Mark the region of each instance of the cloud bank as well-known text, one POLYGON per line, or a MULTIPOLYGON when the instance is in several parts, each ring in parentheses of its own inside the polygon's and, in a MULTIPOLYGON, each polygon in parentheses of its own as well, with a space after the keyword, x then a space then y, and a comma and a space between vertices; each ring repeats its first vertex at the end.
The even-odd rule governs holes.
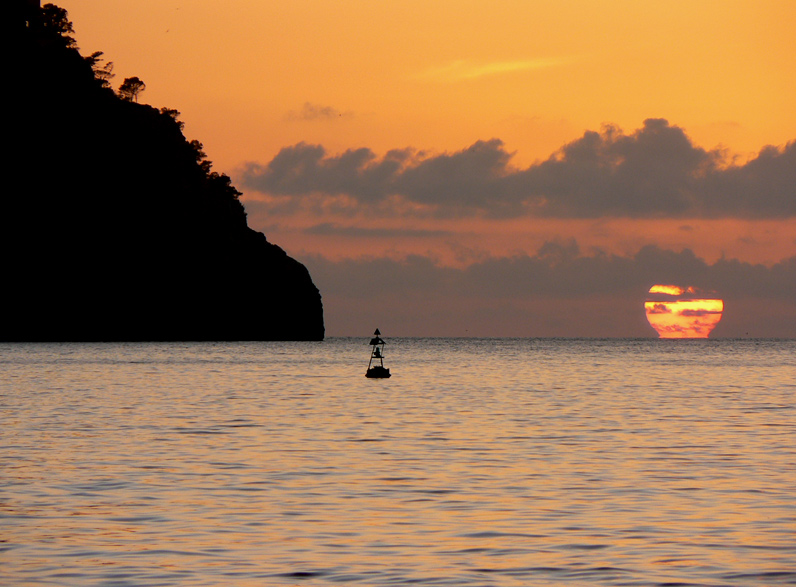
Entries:
POLYGON ((459 152, 431 154, 411 149, 393 150, 380 157, 366 147, 331 156, 322 146, 303 143, 284 148, 267 164, 247 163, 241 171, 242 186, 274 198, 272 214, 291 213, 298 209, 322 211, 334 204, 336 213, 355 215, 365 209, 369 214, 444 217, 478 216, 500 218, 523 217, 589 218, 610 217, 647 218, 779 218, 796 216, 796 140, 783 147, 764 147, 753 159, 739 164, 721 150, 706 150, 693 144, 684 131, 662 119, 647 119, 642 128, 628 135, 615 126, 606 126, 599 132, 589 131, 548 158, 521 170, 511 165, 512 155, 500 140, 479 141, 459 152))
POLYGON ((575 241, 547 244, 535 254, 486 259, 464 268, 440 267, 429 257, 410 256, 403 259, 367 258, 333 261, 317 255, 303 259, 322 293, 330 335, 355 335, 377 326, 394 335, 437 336, 537 336, 656 337, 645 317, 644 301, 651 285, 660 281, 689 283, 714 292, 725 302, 724 318, 713 334, 719 337, 796 337, 796 256, 769 267, 725 259, 709 264, 688 250, 675 252, 648 245, 631 256, 601 254, 583 255, 575 241))

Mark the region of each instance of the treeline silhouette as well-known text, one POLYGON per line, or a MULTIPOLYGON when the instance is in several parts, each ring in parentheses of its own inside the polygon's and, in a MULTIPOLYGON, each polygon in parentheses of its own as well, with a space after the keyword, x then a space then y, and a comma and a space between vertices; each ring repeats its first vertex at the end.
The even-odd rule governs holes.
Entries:
POLYGON ((177 110, 140 105, 137 98, 146 86, 139 78, 127 78, 114 92, 112 66, 101 54, 80 55, 66 11, 49 3, 42 8, 36 0, 13 0, 4 8, 11 17, 13 55, 6 53, 7 132, 4 187, 0 207, 3 258, 0 339, 8 341, 151 340, 322 340, 324 335, 322 300, 306 268, 248 226, 239 193, 226 175, 213 172, 199 142, 186 140, 177 110))

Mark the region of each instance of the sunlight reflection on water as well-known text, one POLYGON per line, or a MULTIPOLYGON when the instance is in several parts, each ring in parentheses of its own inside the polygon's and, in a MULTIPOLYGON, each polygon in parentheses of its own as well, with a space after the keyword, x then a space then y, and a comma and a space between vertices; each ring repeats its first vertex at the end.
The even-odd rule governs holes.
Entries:
POLYGON ((767 585, 796 583, 796 504, 795 341, 745 341, 388 339, 386 364, 394 371, 391 380, 366 380, 367 339, 332 339, 322 343, 0 345, 2 428, 0 583, 7 585, 316 585, 350 583, 369 585, 767 585))

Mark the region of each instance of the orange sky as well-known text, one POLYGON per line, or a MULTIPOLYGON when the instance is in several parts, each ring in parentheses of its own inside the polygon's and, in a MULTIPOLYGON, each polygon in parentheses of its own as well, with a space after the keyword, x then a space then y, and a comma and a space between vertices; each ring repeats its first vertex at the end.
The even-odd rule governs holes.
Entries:
POLYGON ((85 54, 101 49, 114 64, 118 80, 136 74, 148 84, 142 101, 178 108, 191 136, 200 138, 219 168, 227 172, 245 160, 269 160, 281 147, 301 141, 324 144, 332 152, 365 145, 377 152, 410 146, 421 149, 458 150, 480 139, 501 138, 522 165, 544 158, 566 142, 608 121, 630 131, 648 117, 663 117, 686 129, 696 143, 710 149, 721 144, 743 155, 769 144, 780 145, 796 137, 796 112, 793 108, 796 5, 788 0, 675 1, 655 4, 633 0, 573 0, 551 3, 525 0, 345 1, 192 0, 60 0, 76 27, 78 44, 85 54), (306 102, 338 112, 338 120, 295 120, 306 102))
POLYGON ((769 266, 796 254, 796 216, 755 218, 737 214, 728 217, 607 214, 603 217, 496 217, 482 212, 439 215, 379 212, 366 206, 338 213, 328 197, 320 214, 305 197, 288 212, 274 213, 274 196, 244 185, 244 164, 268 165, 282 149, 299 144, 322 145, 328 157, 364 147, 380 158, 393 149, 411 149, 421 159, 462 151, 477 142, 498 138, 511 158, 504 170, 524 170, 547 159, 564 146, 610 123, 631 136, 650 118, 663 118, 684 132, 695 148, 724 150, 724 164, 745 164, 769 144, 782 147, 796 138, 795 4, 789 0, 676 0, 659 4, 634 0, 564 0, 555 3, 524 0, 404 0, 282 1, 258 0, 60 0, 76 28, 77 43, 84 55, 100 50, 115 64, 115 85, 136 74, 148 85, 139 101, 180 110, 187 138, 201 140, 215 170, 231 175, 244 196, 250 224, 302 261, 317 256, 338 260, 366 255, 399 259, 409 254, 426 256, 439 265, 464 266, 483 259, 535 254, 547 242, 577 241, 583 255, 599 251, 631 256, 647 244, 678 251, 689 248, 709 264, 726 257, 769 266))

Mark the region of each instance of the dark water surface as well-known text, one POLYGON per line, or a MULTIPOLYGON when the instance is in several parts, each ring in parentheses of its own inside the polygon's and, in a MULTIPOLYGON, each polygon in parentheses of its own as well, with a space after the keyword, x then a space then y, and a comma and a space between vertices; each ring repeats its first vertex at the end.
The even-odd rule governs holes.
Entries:
POLYGON ((795 585, 796 577, 796 341, 748 341, 388 339, 386 364, 395 374, 388 381, 364 378, 369 349, 366 337, 311 343, 96 344, 0 344, 0 585, 439 585, 462 586, 608 585, 795 585))

